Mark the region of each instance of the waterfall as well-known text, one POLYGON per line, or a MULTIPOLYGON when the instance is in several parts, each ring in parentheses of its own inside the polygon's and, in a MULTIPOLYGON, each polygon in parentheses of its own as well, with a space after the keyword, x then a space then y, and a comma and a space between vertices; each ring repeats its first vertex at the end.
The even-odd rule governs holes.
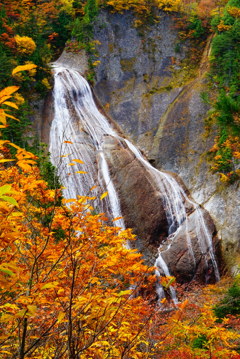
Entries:
MULTIPOLYGON (((64 187, 63 194, 65 198, 75 198, 78 196, 89 196, 96 199, 94 204, 97 210, 101 211, 105 210, 109 216, 113 219, 121 216, 120 203, 113 183, 110 175, 109 170, 105 156, 102 150, 102 143, 105 135, 115 135, 115 133, 106 119, 98 110, 94 102, 90 87, 87 82, 78 72, 58 66, 54 68, 54 77, 55 81, 53 93, 55 113, 50 132, 50 144, 49 149, 51 156, 51 162, 57 167, 59 176, 64 187), (100 194, 106 191, 109 192, 104 201, 99 200, 100 194), (103 203, 106 202, 105 209, 103 203)), ((114 224, 124 229, 124 222, 122 218, 114 222, 114 224)))
MULTIPOLYGON (((207 258, 210 257, 216 280, 220 279, 217 263, 215 258, 211 235, 205 222, 201 208, 188 197, 184 190, 170 174, 157 170, 146 160, 135 146, 126 139, 121 138, 112 127, 109 122, 99 111, 95 103, 89 86, 86 80, 76 71, 59 66, 54 66, 54 73, 55 82, 53 91, 55 112, 50 131, 50 145, 51 161, 57 168, 62 183, 65 188, 63 193, 66 198, 76 198, 76 196, 88 196, 96 198, 94 204, 98 211, 105 210, 110 218, 122 217, 119 198, 111 176, 107 161, 103 150, 104 136, 111 136, 125 145, 135 158, 146 170, 150 178, 155 184, 164 205, 168 224, 168 236, 165 242, 160 245, 158 258, 155 263, 157 275, 171 275, 168 266, 164 259, 164 254, 173 244, 179 232, 184 228, 188 251, 188 255, 196 266, 195 258, 192 241, 189 232, 190 225, 188 211, 195 212, 195 222, 192 231, 197 240, 201 253, 207 264, 207 258), (99 194, 109 191, 105 201, 99 200, 99 194)), ((124 228, 124 219, 119 219, 115 224, 120 227, 124 228)), ((177 302, 176 295, 174 288, 170 287, 173 300, 177 302)), ((159 297, 164 296, 164 291, 158 287, 159 297)))

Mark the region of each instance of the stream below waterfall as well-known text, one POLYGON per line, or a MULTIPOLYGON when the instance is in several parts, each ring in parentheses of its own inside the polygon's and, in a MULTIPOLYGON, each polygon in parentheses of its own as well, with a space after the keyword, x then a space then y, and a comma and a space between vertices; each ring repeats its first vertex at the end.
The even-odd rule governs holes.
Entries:
MULTIPOLYGON (((219 271, 214 252, 212 237, 205 222, 204 216, 199 205, 192 201, 174 177, 153 167, 142 155, 138 149, 128 140, 120 136, 107 119, 98 109, 94 101, 90 87, 86 80, 76 71, 54 64, 54 88, 53 92, 54 102, 54 116, 51 126, 49 142, 49 148, 52 163, 56 166, 62 184, 65 188, 63 194, 65 198, 75 198, 79 196, 95 197, 94 206, 98 211, 105 211, 110 219, 122 217, 120 201, 111 173, 103 145, 106 136, 110 136, 122 143, 147 172, 149 176, 154 183, 164 204, 168 226, 168 237, 160 245, 155 263, 157 275, 171 275, 168 264, 164 259, 164 253, 168 251, 178 236, 183 230, 188 249, 188 255, 192 262, 197 266, 192 238, 196 238, 201 256, 208 266, 210 261, 216 282, 220 279, 219 271), (194 225, 189 222, 189 207, 194 214, 194 225), (106 190, 108 194, 103 200, 98 199, 106 190)), ((124 220, 120 218, 113 223, 118 227, 125 228, 124 220)), ((177 302, 175 290, 171 286, 170 290, 173 300, 177 302)), ((164 292, 162 288, 157 288, 159 298, 164 297, 164 292)))

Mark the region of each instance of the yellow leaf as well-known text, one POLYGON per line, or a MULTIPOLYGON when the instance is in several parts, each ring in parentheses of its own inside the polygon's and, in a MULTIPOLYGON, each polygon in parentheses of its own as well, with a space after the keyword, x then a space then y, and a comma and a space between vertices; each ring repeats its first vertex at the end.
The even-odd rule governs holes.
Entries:
POLYGON ((19 212, 12 212, 11 215, 11 217, 22 217, 25 215, 23 213, 19 212))
POLYGON ((13 315, 4 313, 0 318, 0 322, 7 322, 13 319, 13 315))
POLYGON ((100 197, 100 200, 104 199, 108 194, 108 191, 104 192, 100 197))
POLYGON ((59 322, 61 322, 64 317, 65 317, 65 313, 63 312, 59 312, 57 320, 59 322))
POLYGON ((78 198, 79 196, 78 203, 84 203, 82 204, 86 203, 86 197, 84 196, 80 197, 79 195, 78 198))
POLYGON ((25 64, 27 65, 23 65, 17 66, 17 67, 13 69, 12 74, 13 75, 14 75, 19 72, 24 71, 26 71, 31 70, 37 67, 37 65, 33 64, 25 64))
POLYGON ((2 100, 3 97, 12 95, 15 92, 20 88, 17 86, 10 86, 8 87, 7 87, 1 91, 0 92, 0 103, 1 103, 5 100, 2 100))
POLYGON ((5 112, 0 109, 0 121, 4 126, 5 128, 7 124, 6 120, 6 116, 5 112))
POLYGON ((9 99, 13 96, 5 96, 3 97, 2 97, 0 102, 3 104, 9 99))
POLYGON ((75 163, 70 163, 67 165, 71 166, 75 165, 75 163))
POLYGON ((220 177, 220 180, 223 182, 229 182, 229 177, 227 176, 223 173, 219 173, 220 177))
POLYGON ((0 159, 0 163, 8 162, 13 161, 17 161, 14 159, 0 159))
POLYGON ((120 291, 118 294, 118 296, 123 296, 132 294, 132 290, 123 290, 125 291, 120 291))
POLYGON ((28 310, 30 314, 35 314, 36 310, 37 310, 37 306, 35 305, 27 305, 28 310))
POLYGON ((86 209, 90 210, 94 210, 94 208, 89 204, 88 204, 84 206, 86 209))
POLYGON ((20 318, 25 316, 26 314, 26 309, 24 309, 20 310, 17 314, 17 317, 21 317, 20 318))
POLYGON ((9 207, 6 202, 4 202, 0 201, 0 210, 9 211, 9 207))
POLYGON ((21 148, 13 143, 11 142, 8 143, 8 144, 13 147, 19 150, 21 150, 21 148))
POLYGON ((9 106, 13 108, 18 109, 18 107, 15 103, 8 101, 6 101, 2 104, 9 106))
POLYGON ((88 172, 84 171, 77 171, 74 173, 79 174, 86 174, 88 172))

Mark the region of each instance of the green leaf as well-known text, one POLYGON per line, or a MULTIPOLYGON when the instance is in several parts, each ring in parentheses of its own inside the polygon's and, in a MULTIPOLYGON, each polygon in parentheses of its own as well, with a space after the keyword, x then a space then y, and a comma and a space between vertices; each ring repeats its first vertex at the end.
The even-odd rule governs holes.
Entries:
POLYGON ((57 281, 53 281, 55 282, 47 283, 40 288, 42 289, 51 289, 57 287, 58 283, 57 281))
POLYGON ((11 276, 14 276, 14 273, 10 270, 6 268, 2 267, 0 267, 0 271, 11 276))
POLYGON ((17 202, 14 198, 8 196, 2 195, 4 196, 0 196, 0 199, 5 201, 13 205, 18 207, 18 203, 17 202))
POLYGON ((0 187, 0 196, 4 195, 6 193, 10 193, 12 189, 11 185, 7 184, 0 187))

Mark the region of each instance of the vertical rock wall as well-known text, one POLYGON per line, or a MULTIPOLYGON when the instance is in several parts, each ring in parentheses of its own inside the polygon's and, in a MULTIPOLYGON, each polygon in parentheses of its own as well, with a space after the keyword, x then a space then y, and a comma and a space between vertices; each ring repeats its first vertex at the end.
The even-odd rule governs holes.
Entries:
POLYGON ((188 69, 184 67, 184 62, 187 57, 188 44, 179 42, 178 35, 173 18, 165 13, 161 14, 158 23, 140 28, 134 28, 134 18, 130 13, 114 14, 103 12, 99 17, 95 29, 95 38, 102 44, 98 46, 100 64, 96 69, 96 82, 94 88, 95 93, 110 115, 121 127, 125 133, 143 149, 151 162, 160 169, 176 172, 183 180, 190 191, 193 198, 207 209, 215 222, 219 236, 222 240, 223 253, 228 267, 233 272, 239 271, 238 263, 240 247, 240 191, 238 183, 226 187, 220 183, 217 175, 211 174, 204 153, 213 145, 214 132, 211 137, 205 137, 204 120, 210 107, 201 100, 201 94, 208 90, 205 75, 208 70, 209 43, 201 61, 199 69, 192 78, 187 76, 188 69))
POLYGON ((173 19, 164 13, 160 15, 158 24, 145 26, 138 28, 134 28, 134 18, 131 13, 127 12, 123 15, 104 12, 99 16, 95 30, 95 38, 101 43, 98 47, 100 64, 96 69, 96 81, 94 89, 102 104, 106 106, 110 114, 121 126, 124 132, 133 138, 140 146, 146 150, 150 149, 153 139, 158 127, 160 117, 163 116, 168 107, 176 98, 182 90, 181 86, 173 87, 174 78, 180 70, 180 63, 186 56, 187 46, 179 43, 173 19))

